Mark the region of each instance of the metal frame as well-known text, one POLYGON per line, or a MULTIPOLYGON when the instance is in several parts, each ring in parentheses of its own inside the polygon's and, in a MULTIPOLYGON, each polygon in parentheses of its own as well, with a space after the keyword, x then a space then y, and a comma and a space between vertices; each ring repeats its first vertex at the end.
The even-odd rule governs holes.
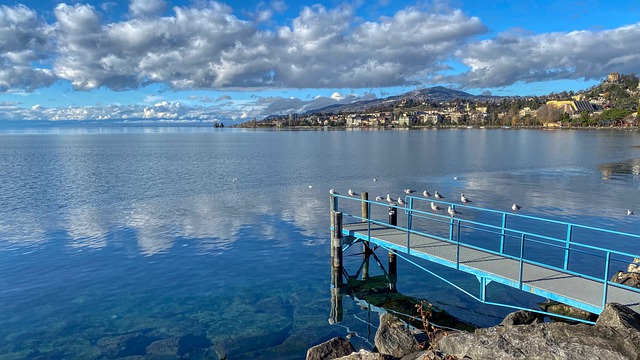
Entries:
MULTIPOLYGON (((585 230, 594 231, 599 234, 620 236, 640 243, 640 235, 525 215, 510 213, 412 196, 405 196, 406 207, 386 203, 360 199, 334 194, 332 200, 336 211, 339 198, 358 202, 367 201, 368 216, 366 218, 343 211, 344 216, 359 222, 367 222, 367 234, 361 240, 375 243, 390 250, 395 250, 416 256, 416 251, 412 252, 411 235, 416 234, 447 242, 456 245, 455 268, 477 276, 481 284, 481 290, 479 298, 470 294, 449 281, 420 266, 413 261, 407 260, 422 269, 429 272, 478 300, 487 303, 485 295, 486 284, 493 280, 525 291, 537 293, 523 281, 523 265, 529 264, 602 283, 603 289, 601 306, 590 306, 572 299, 545 293, 548 298, 598 314, 601 312, 607 302, 608 289, 613 286, 638 293, 638 299, 640 303, 640 290, 609 281, 611 261, 628 262, 640 255, 587 244, 576 239, 576 230, 585 230), (460 263, 460 250, 461 244, 466 248, 471 248, 519 261, 518 281, 514 284, 511 280, 493 274, 482 272, 460 263), (501 225, 494 225, 484 222, 432 213, 415 207, 431 202, 442 205, 465 209, 486 215, 497 215, 501 225), (550 236, 540 233, 515 229, 508 226, 508 218, 517 218, 524 221, 535 221, 567 228, 563 238, 550 236), (532 243, 557 249, 564 252, 562 267, 526 258, 525 248, 532 243), (406 247, 393 244, 376 242, 371 236, 371 224, 384 226, 406 232, 406 247), (572 254, 585 254, 601 259, 604 263, 599 272, 603 276, 593 276, 572 267, 569 260, 572 254), (406 226, 390 226, 387 221, 373 219, 371 211, 373 206, 396 208, 397 212, 403 211, 406 216, 406 226), (462 230, 473 232, 473 234, 488 233, 500 238, 498 251, 468 243, 462 230), (415 218, 436 223, 448 224, 449 232, 447 238, 428 231, 430 229, 415 229, 415 218), (505 242, 509 239, 519 239, 519 255, 510 254, 505 251, 505 242)), ((450 267, 452 265, 435 259, 426 258, 450 267)), ((346 229, 342 231, 347 235, 353 235, 346 229)), ((498 305, 513 307, 509 305, 492 303, 498 305)))

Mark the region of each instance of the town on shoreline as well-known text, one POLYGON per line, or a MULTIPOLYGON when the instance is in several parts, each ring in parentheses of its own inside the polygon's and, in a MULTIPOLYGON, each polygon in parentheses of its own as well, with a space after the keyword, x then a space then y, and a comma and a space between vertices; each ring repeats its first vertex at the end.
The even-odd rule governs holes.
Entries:
POLYGON ((243 128, 418 128, 583 128, 638 128, 640 124, 640 80, 635 74, 627 75, 612 72, 598 85, 577 93, 564 91, 543 96, 519 97, 499 97, 487 95, 475 96, 462 92, 439 87, 415 91, 372 103, 353 104, 316 110, 302 114, 292 113, 284 115, 274 115, 261 120, 255 119, 233 126, 243 128))

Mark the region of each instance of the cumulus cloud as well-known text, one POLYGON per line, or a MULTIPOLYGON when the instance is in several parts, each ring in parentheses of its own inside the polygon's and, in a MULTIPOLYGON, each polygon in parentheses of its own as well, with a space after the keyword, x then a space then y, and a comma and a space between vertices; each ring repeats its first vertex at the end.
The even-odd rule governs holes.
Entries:
POLYGON ((470 69, 462 74, 445 78, 451 82, 458 83, 464 86, 486 88, 506 86, 519 82, 533 82, 562 79, 599 79, 609 72, 633 73, 638 71, 637 63, 640 58, 640 23, 609 30, 595 31, 575 31, 563 33, 551 33, 536 35, 517 33, 504 33, 495 38, 471 44, 456 54, 470 69))
POLYGON ((131 0, 129 7, 130 14, 134 17, 141 17, 156 16, 161 14, 164 12, 166 4, 163 0, 131 0))
POLYGON ((51 47, 50 35, 51 27, 47 24, 32 10, 22 5, 12 7, 0 4, 0 92, 7 92, 21 89, 31 91, 36 88, 51 85, 55 80, 55 74, 49 69, 31 66, 31 62, 45 61, 48 57, 48 52, 51 47))

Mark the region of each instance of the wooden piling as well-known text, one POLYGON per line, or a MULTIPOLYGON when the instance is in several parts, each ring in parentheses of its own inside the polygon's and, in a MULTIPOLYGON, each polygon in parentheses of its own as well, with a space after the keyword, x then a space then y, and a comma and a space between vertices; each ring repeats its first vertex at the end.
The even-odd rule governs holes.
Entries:
MULTIPOLYGON (((370 243, 367 241, 363 241, 363 259, 362 276, 362 280, 367 280, 369 276, 369 258, 371 250, 370 249, 370 243)), ((362 216, 363 220, 361 221, 365 222, 370 219, 368 197, 368 192, 361 192, 361 201, 362 199, 361 208, 362 216)))
MULTIPOLYGON (((390 280, 389 286, 390 290, 394 291, 396 290, 397 274, 397 256, 394 250, 388 252, 388 269, 390 280)), ((389 206, 389 224, 393 226, 397 226, 397 209, 393 206, 389 206)))
POLYGON ((335 287, 341 287, 342 285, 343 255, 342 257, 342 212, 334 212, 333 221, 334 219, 334 230, 332 236, 331 243, 332 265, 332 285, 335 287))

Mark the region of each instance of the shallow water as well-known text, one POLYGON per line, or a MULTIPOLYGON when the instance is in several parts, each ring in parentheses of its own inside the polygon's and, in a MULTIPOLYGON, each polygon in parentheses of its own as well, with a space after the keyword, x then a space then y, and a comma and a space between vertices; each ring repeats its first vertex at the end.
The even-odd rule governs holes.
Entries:
MULTIPOLYGON (((0 351, 0 359, 92 359, 144 355, 201 358, 303 358, 307 348, 328 338, 356 331, 355 344, 367 347, 373 330, 362 321, 376 316, 346 297, 343 323, 330 325, 328 189, 366 191, 371 195, 391 193, 399 196, 404 188, 436 190, 454 199, 463 191, 477 206, 506 211, 515 202, 524 206, 521 213, 637 233, 639 217, 626 217, 626 209, 640 206, 640 133, 619 131, 452 130, 396 131, 265 131, 199 128, 88 128, 3 129, 0 133, 0 351)), ((465 320, 481 326, 495 325, 509 309, 483 305, 400 260, 398 291, 427 300, 465 320)), ((540 299, 496 287, 493 296, 521 305, 532 306, 540 299)), ((425 264, 472 289, 478 286, 475 278, 425 264)), ((346 266, 357 266, 355 257, 349 257, 346 266)), ((622 244, 629 251, 639 244, 622 244)))

